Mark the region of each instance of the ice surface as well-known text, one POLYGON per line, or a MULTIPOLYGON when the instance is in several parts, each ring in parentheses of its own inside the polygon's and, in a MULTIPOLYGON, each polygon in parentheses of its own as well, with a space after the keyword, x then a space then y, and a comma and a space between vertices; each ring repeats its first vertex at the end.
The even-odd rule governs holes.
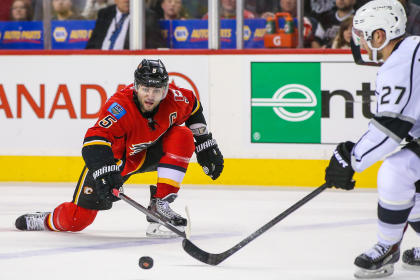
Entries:
MULTIPOLYGON (((92 225, 80 233, 32 232, 21 232, 15 229, 14 222, 19 215, 33 211, 51 211, 58 204, 72 199, 74 184, 52 183, 0 183, 0 279, 140 279, 189 279, 200 280, 233 279, 295 280, 308 279, 330 280, 353 279, 354 268, 353 261, 356 256, 376 243, 376 190, 356 190, 348 192, 339 190, 327 190, 320 194, 262 235, 217 266, 209 266, 194 259, 183 251, 180 239, 161 240, 145 238, 146 220, 142 213, 122 201, 115 204, 112 210, 100 212, 92 225), (154 267, 147 271, 138 267, 138 259, 142 256, 151 256, 154 260, 154 267)), ((226 186, 183 186, 172 208, 183 213, 184 206, 188 205, 192 221, 192 241, 201 248, 212 253, 220 253, 233 246, 313 190, 308 188, 226 186)), ((125 193, 142 204, 147 206, 149 194, 148 186, 130 185, 125 188, 125 193)), ((405 271, 398 262, 394 275, 387 279, 420 279, 420 272, 405 271)), ((420 238, 409 228, 402 244, 402 250, 420 245, 420 238)))

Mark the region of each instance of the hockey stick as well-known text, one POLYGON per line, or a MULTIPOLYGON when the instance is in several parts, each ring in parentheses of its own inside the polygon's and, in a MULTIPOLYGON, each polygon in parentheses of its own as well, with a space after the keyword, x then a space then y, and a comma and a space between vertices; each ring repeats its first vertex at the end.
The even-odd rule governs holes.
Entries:
POLYGON ((325 183, 313 191, 290 207, 243 240, 231 248, 222 253, 216 254, 209 253, 199 248, 188 239, 184 239, 182 244, 185 251, 190 255, 196 259, 207 264, 212 265, 217 265, 222 262, 229 257, 249 243, 265 232, 290 214, 326 189, 329 185, 325 183))
POLYGON ((116 189, 111 190, 115 196, 126 202, 138 210, 144 213, 145 215, 154 220, 158 223, 164 226, 181 237, 183 237, 185 241, 187 237, 185 232, 179 230, 174 226, 173 226, 167 218, 162 216, 159 216, 150 211, 146 208, 129 197, 123 193, 123 192, 116 189))

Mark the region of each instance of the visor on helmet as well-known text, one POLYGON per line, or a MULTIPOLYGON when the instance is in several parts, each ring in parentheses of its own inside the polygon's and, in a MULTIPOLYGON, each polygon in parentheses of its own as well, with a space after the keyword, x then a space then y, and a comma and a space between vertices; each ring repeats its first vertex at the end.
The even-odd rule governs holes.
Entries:
POLYGON ((354 43, 356 46, 360 46, 361 42, 361 40, 363 37, 363 31, 353 27, 352 30, 352 36, 354 43))

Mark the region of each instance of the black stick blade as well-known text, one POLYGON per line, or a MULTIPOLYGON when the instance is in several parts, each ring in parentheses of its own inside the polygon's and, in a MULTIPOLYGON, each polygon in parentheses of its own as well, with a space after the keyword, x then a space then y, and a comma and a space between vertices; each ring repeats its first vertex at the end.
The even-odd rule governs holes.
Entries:
POLYGON ((182 244, 183 248, 189 255, 198 260, 204 263, 211 265, 217 265, 224 260, 219 258, 219 254, 212 254, 204 251, 198 247, 189 240, 188 239, 184 239, 182 244))
POLYGON ((256 231, 231 248, 221 253, 217 254, 213 254, 206 252, 199 248, 188 239, 183 239, 183 249, 190 255, 194 258, 204 263, 211 265, 217 265, 222 262, 229 257, 252 241, 289 215, 290 214, 329 187, 331 185, 325 183, 310 193, 283 212, 264 225, 256 231))

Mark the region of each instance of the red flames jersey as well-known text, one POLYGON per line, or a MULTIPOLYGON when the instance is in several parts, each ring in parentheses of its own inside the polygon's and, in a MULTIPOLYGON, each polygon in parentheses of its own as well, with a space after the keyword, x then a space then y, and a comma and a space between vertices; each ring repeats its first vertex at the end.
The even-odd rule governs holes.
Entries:
POLYGON ((84 146, 91 145, 106 145, 111 147, 115 158, 125 161, 125 166, 122 172, 123 176, 137 171, 141 166, 145 158, 147 148, 156 143, 166 132, 172 126, 182 124, 199 109, 200 104, 192 91, 177 87, 171 84, 168 91, 166 98, 162 100, 156 113, 153 117, 155 124, 155 130, 151 129, 148 123, 148 119, 141 114, 133 99, 133 85, 130 85, 109 98, 101 109, 98 120, 94 126, 88 129, 85 138, 90 140, 84 142, 84 146))

